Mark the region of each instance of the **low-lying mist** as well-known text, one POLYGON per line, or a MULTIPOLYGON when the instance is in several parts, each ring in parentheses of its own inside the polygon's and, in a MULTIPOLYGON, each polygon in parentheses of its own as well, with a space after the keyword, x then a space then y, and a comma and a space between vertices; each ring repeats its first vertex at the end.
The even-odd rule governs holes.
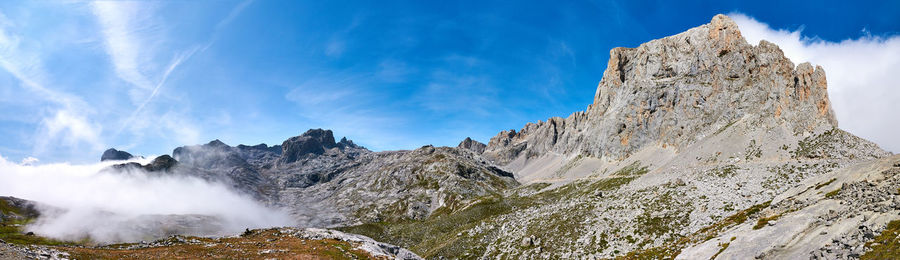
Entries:
MULTIPOLYGON (((265 207, 252 199, 230 189, 226 185, 186 176, 149 174, 139 169, 113 171, 106 168, 123 161, 110 161, 93 164, 75 165, 66 163, 37 165, 19 164, 0 157, 0 196, 12 196, 40 203, 41 217, 27 226, 27 230, 43 236, 70 241, 87 239, 100 243, 131 242, 156 239, 174 234, 207 235, 225 235, 236 234, 245 229, 294 225, 292 218, 282 211, 265 207)), ((134 161, 144 164, 150 160, 140 159, 134 161)))

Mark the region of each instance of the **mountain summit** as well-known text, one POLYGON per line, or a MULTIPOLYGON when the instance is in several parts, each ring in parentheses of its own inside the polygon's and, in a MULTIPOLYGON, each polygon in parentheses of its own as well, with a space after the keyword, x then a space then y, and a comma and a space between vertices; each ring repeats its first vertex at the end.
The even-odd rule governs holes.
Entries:
POLYGON ((776 45, 764 40, 754 47, 746 42, 734 21, 724 15, 717 15, 709 23, 676 35, 648 42, 634 48, 615 48, 610 51, 610 60, 597 89, 593 103, 584 111, 575 113, 566 118, 553 117, 545 121, 527 125, 519 131, 512 130, 501 132, 490 140, 485 155, 501 164, 507 164, 520 157, 531 158, 550 153, 570 155, 575 154, 622 159, 648 146, 659 146, 678 150, 714 133, 721 128, 739 121, 763 128, 782 127, 796 134, 810 133, 819 128, 837 127, 837 123, 828 98, 825 71, 806 62, 795 66, 776 45))

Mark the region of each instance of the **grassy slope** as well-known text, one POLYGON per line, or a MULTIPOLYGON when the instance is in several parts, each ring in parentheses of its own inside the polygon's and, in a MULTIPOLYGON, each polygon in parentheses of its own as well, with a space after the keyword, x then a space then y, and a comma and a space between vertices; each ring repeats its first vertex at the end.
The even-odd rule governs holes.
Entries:
POLYGON ((156 247, 129 249, 133 244, 123 244, 100 248, 59 247, 55 248, 69 253, 73 259, 377 259, 366 252, 356 249, 350 243, 331 239, 319 240, 308 240, 279 234, 276 229, 255 230, 255 231, 239 237, 216 238, 186 237, 182 239, 167 239, 172 245, 161 247, 156 247))
POLYGON ((860 257, 864 260, 873 259, 900 259, 900 220, 890 222, 882 233, 872 241, 866 243, 866 247, 873 249, 860 257))
POLYGON ((24 209, 21 209, 14 207, 5 200, 0 199, 0 211, 4 215, 9 217, 0 220, 0 239, 8 243, 23 245, 58 245, 67 244, 65 242, 46 238, 34 235, 29 235, 24 231, 24 227, 28 224, 34 221, 34 218, 29 218, 24 209), (18 216, 15 218, 11 216, 18 216))
MULTIPOLYGON (((647 169, 638 163, 628 166, 606 178, 594 181, 584 180, 574 182, 552 189, 525 196, 518 196, 523 193, 527 194, 541 190, 550 184, 538 183, 517 188, 510 195, 504 196, 496 195, 484 197, 465 207, 454 211, 439 209, 425 220, 405 220, 390 222, 371 223, 342 228, 345 232, 365 235, 377 240, 398 245, 409 249, 426 258, 444 257, 457 258, 474 258, 482 255, 489 241, 496 239, 496 235, 488 231, 486 235, 471 237, 460 233, 484 223, 493 223, 494 218, 517 211, 541 206, 580 196, 595 196, 598 191, 614 190, 629 183, 638 176, 646 173, 647 169)), ((568 212, 560 212, 541 223, 541 227, 528 228, 528 233, 551 242, 558 239, 571 240, 571 233, 578 227, 572 223, 578 223, 580 217, 587 217, 587 214, 568 212)), ((590 207, 578 209, 589 211, 590 207)), ((554 250, 549 245, 546 250, 554 250)))
POLYGON ((35 219, 27 217, 25 210, 14 207, 4 200, 0 199, 0 212, 7 217, 0 221, 0 239, 7 243, 23 246, 37 245, 48 246, 60 251, 69 253, 72 259, 207 259, 211 258, 222 259, 268 259, 272 258, 283 259, 373 259, 367 252, 355 249, 350 243, 331 239, 321 240, 310 240, 280 235, 274 230, 259 230, 240 237, 218 238, 187 237, 182 240, 167 239, 172 245, 160 247, 134 248, 136 244, 121 244, 103 247, 84 246, 90 241, 73 242, 69 241, 60 241, 26 233, 23 228, 35 219))
POLYGON ((736 225, 741 224, 753 217, 763 209, 769 206, 770 202, 765 202, 743 210, 720 221, 714 224, 699 230, 690 235, 665 244, 661 246, 647 249, 630 252, 621 258, 626 259, 674 259, 685 248, 690 245, 709 240, 716 237, 720 233, 725 230, 736 225))

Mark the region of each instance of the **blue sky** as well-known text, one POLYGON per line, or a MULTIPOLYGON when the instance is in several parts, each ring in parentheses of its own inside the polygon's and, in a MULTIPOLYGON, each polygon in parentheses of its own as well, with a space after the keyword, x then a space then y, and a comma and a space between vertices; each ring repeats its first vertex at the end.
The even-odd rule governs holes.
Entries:
MULTIPOLYGON (((259 1, 176 1, 104 2, 58 1, 0 1, 0 119, 0 155, 16 162, 32 156, 43 162, 88 162, 98 160, 100 153, 109 146, 145 155, 170 153, 177 146, 220 139, 229 144, 277 144, 310 128, 328 128, 374 150, 411 149, 425 144, 454 145, 468 136, 484 142, 501 130, 518 129, 526 123, 583 110, 591 102, 612 47, 633 47, 649 40, 671 35, 708 22, 717 12, 742 15, 743 23, 758 25, 757 37, 779 37, 787 45, 796 44, 789 54, 826 64, 842 64, 842 59, 808 54, 820 47, 828 53, 859 53, 846 46, 879 50, 900 46, 900 4, 893 0, 851 5, 850 1, 796 3, 709 1, 686 3, 671 1, 539 1, 460 1, 259 1)), ((832 92, 842 93, 834 103, 843 127, 898 152, 900 141, 892 138, 896 124, 869 125, 862 119, 854 120, 855 90, 873 85, 885 102, 857 109, 900 111, 900 107, 887 100, 900 92, 882 76, 897 74, 898 53, 880 56, 872 83, 856 87, 829 86, 832 92)), ((851 82, 850 76, 829 74, 829 82, 851 82)))

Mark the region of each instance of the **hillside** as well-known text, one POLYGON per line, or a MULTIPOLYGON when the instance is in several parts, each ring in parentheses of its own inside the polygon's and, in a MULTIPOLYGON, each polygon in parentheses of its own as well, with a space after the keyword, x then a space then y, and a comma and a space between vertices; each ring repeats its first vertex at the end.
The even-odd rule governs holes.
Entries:
POLYGON ((372 223, 344 229, 407 247, 426 257, 503 258, 687 258, 733 257, 738 259, 762 256, 767 258, 854 257, 868 251, 866 243, 890 221, 898 219, 896 204, 891 204, 897 190, 890 164, 900 160, 867 141, 839 129, 829 104, 824 69, 805 63, 796 66, 773 44, 764 41, 755 46, 745 42, 736 24, 721 14, 705 25, 633 48, 615 48, 591 106, 566 118, 554 118, 497 134, 483 149, 468 140, 459 145, 475 152, 483 150, 482 156, 511 172, 524 185, 497 196, 488 197, 460 211, 417 222, 372 223), (845 195, 850 196, 875 196, 879 207, 848 207, 826 193, 844 186, 851 187, 861 182, 880 187, 877 195, 845 195), (820 226, 831 225, 835 216, 854 216, 841 225, 871 232, 865 239, 848 239, 857 231, 844 228, 819 236, 820 226), (414 235, 423 226, 432 231, 428 237, 414 235), (803 221, 783 223, 777 219, 790 216, 803 221), (867 169, 880 177, 867 179, 861 169, 867 169), (836 238, 846 244, 836 245, 829 238, 836 238), (840 252, 836 247, 853 249, 840 252))

